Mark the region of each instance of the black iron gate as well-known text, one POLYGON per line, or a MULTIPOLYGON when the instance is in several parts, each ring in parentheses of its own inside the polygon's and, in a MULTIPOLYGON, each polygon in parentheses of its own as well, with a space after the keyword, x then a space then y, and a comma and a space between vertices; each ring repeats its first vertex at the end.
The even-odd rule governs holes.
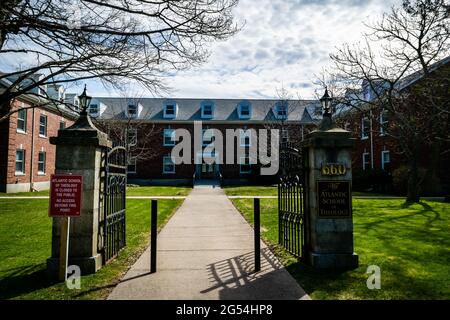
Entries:
POLYGON ((126 148, 121 146, 117 146, 113 148, 105 150, 105 154, 104 158, 105 162, 104 167, 105 169, 103 190, 103 262, 105 264, 118 255, 118 253, 126 244, 125 210, 126 206, 127 165, 126 148))
POLYGON ((304 224, 305 214, 305 194, 304 181, 303 162, 301 150, 294 148, 290 143, 283 143, 280 147, 280 176, 278 186, 278 202, 279 224, 279 244, 291 253, 297 257, 303 257, 305 242, 304 224))

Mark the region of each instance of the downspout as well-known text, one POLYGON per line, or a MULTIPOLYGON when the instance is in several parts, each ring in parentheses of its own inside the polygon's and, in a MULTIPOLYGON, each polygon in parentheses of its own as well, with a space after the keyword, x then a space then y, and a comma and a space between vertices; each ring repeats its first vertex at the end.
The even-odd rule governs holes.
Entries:
POLYGON ((31 151, 30 170, 30 192, 33 192, 34 188, 33 183, 33 174, 34 152, 35 132, 35 108, 33 105, 32 112, 32 129, 31 134, 32 138, 31 143, 31 151))
POLYGON ((372 110, 370 110, 370 143, 371 153, 370 151, 371 157, 371 168, 373 171, 374 167, 374 154, 373 137, 373 123, 372 119, 373 113, 372 115, 372 110))

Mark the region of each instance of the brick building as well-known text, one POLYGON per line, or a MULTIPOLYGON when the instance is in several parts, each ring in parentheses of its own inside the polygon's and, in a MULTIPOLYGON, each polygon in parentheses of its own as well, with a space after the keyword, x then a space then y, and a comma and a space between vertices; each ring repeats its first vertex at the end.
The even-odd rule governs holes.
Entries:
MULTIPOLYGON (((335 121, 342 127, 352 132, 355 139, 355 146, 352 159, 352 167, 356 176, 368 174, 368 178, 374 179, 384 174, 386 178, 374 183, 392 183, 392 177, 396 170, 402 167, 406 168, 408 164, 398 141, 392 134, 394 130, 390 129, 395 125, 394 120, 389 118, 389 113, 381 107, 374 105, 359 108, 359 110, 344 107, 338 108, 339 111, 335 121), (373 171, 370 177, 369 171, 373 171)), ((433 153, 430 147, 426 146, 421 152, 419 163, 423 175, 423 191, 427 194, 441 194, 450 188, 450 171, 447 164, 450 163, 450 153, 433 153), (437 180, 430 179, 430 168, 436 168, 437 180)), ((364 82, 361 89, 347 92, 348 95, 359 96, 354 100, 361 101, 370 101, 375 98, 373 87, 383 88, 382 84, 372 86, 364 82)), ((420 72, 416 72, 399 81, 397 90, 401 92, 412 90, 424 80, 420 72)), ((443 80, 442 74, 446 74, 447 82, 450 71, 450 56, 430 66, 431 76, 439 72, 439 81, 443 80)), ((450 150, 449 142, 442 142, 441 151, 450 150)), ((448 118, 435 125, 449 127, 448 118)), ((398 191, 395 187, 391 186, 391 191, 398 191)), ((379 191, 390 191, 383 188, 379 191)))
MULTIPOLYGON (((54 172, 55 152, 55 146, 50 144, 49 137, 56 136, 58 130, 71 125, 76 117, 74 113, 62 106, 57 107, 48 103, 42 94, 27 94, 12 102, 15 106, 22 109, 0 122, 0 192, 22 192, 36 190, 48 189, 50 176, 54 172)), ((56 91, 55 94, 61 94, 63 99, 63 91, 56 91)), ((2 80, 0 85, 9 85, 2 80)), ((52 90, 47 91, 53 94, 52 90)))
MULTIPOLYGON (((259 160, 251 161, 249 153, 252 147, 257 147, 261 138, 259 134, 262 129, 279 129, 282 141, 300 142, 305 134, 315 127, 321 115, 321 108, 318 101, 302 100, 292 100, 286 101, 268 100, 209 99, 109 98, 94 97, 91 102, 89 112, 95 123, 112 137, 116 135, 110 131, 120 130, 130 147, 129 160, 129 182, 151 179, 153 183, 191 183, 193 179, 212 179, 223 178, 225 182, 231 183, 252 181, 257 182, 274 181, 275 175, 266 177, 260 175, 261 164, 259 160), (190 163, 174 164, 169 156, 175 144, 175 129, 184 129, 190 136, 190 163), (219 147, 219 139, 223 144, 223 149, 208 153, 205 149, 209 144, 219 147), (201 124, 201 134, 195 138, 194 129, 201 124), (233 150, 226 146, 230 139, 234 141, 233 150), (227 136, 227 131, 234 131, 235 137, 227 136), (143 157, 138 150, 149 150, 143 157), (227 160, 233 154, 233 165, 227 160), (210 160, 202 164, 202 158, 210 160), (236 156, 240 147, 241 154, 236 156)), ((270 144, 267 138, 265 144, 270 144)))

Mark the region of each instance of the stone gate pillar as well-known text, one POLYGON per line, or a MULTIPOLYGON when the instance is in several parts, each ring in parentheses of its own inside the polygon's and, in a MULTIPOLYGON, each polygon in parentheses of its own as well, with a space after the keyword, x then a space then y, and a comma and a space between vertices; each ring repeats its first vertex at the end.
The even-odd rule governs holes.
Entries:
POLYGON ((350 132, 337 128, 333 128, 331 121, 331 116, 324 118, 320 129, 309 134, 302 144, 303 154, 305 158, 306 200, 307 205, 305 226, 306 242, 306 257, 313 267, 319 269, 352 269, 358 267, 358 256, 354 253, 353 240, 352 201, 351 191, 352 185, 352 178, 351 159, 353 143, 350 132))
MULTIPOLYGON (((104 219, 101 215, 100 184, 102 160, 102 149, 112 145, 106 134, 95 128, 86 112, 82 111, 78 120, 71 127, 58 131, 58 136, 50 138, 50 142, 56 146, 55 174, 66 174, 71 173, 83 176, 82 208, 80 217, 72 218, 70 222, 69 265, 79 265, 82 275, 96 272, 102 265, 102 256, 100 251, 102 247, 102 236, 99 232, 99 223, 104 219)), ((51 256, 47 261, 48 270, 53 274, 57 274, 59 263, 60 229, 61 218, 53 218, 52 235, 52 245, 51 256)))

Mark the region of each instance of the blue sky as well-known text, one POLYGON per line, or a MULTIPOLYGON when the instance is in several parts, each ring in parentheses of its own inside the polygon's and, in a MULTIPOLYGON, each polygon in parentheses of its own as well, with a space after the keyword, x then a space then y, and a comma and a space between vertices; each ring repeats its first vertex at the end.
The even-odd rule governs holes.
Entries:
MULTIPOLYGON (((361 34, 365 29, 363 23, 376 19, 383 12, 388 10, 392 4, 402 2, 399 0, 241 0, 234 12, 238 24, 246 23, 243 28, 235 37, 223 42, 209 44, 211 55, 206 63, 194 69, 176 73, 167 79, 166 83, 172 90, 163 96, 190 98, 276 98, 281 87, 287 89, 293 97, 313 98, 315 88, 313 82, 319 73, 330 64, 329 54, 336 48, 346 42, 352 43, 361 40, 361 34)), ((96 96, 120 96, 124 94, 103 87, 99 81, 88 81, 89 94, 96 96)), ((151 97, 153 93, 133 85, 128 91, 128 95, 151 97)), ((68 88, 68 92, 82 91, 81 87, 73 85, 68 88)))

